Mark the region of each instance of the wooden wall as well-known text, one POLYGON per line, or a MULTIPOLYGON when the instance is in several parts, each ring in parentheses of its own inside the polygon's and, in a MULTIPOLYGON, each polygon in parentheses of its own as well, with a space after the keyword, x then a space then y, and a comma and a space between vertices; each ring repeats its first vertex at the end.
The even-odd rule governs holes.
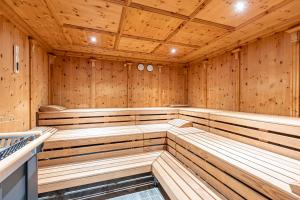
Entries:
POLYGON ((48 105, 49 101, 48 90, 48 86, 49 78, 48 80, 49 68, 48 53, 35 41, 31 39, 30 42, 30 67, 31 65, 30 72, 30 101, 31 105, 30 109, 31 115, 31 127, 35 127, 36 123, 36 113, 41 105, 48 105))
POLYGON ((47 71, 43 70, 47 67, 47 55, 38 45, 34 52, 30 52, 32 44, 29 40, 27 35, 23 33, 16 27, 6 19, 0 15, 0 91, 1 95, 0 102, 0 132, 15 131, 22 131, 27 130, 33 126, 38 105, 42 103, 47 104, 48 102, 45 96, 47 92, 45 79, 47 79, 47 71), (16 75, 13 71, 13 45, 16 44, 20 46, 20 73, 16 75), (31 66, 30 54, 31 54, 33 65, 31 66), (38 54, 34 54, 37 50, 38 54))
POLYGON ((154 72, 148 72, 147 70, 141 71, 137 70, 137 63, 128 63, 117 61, 112 61, 98 60, 92 61, 85 58, 57 56, 51 67, 51 103, 65 106, 69 108, 108 107, 141 107, 164 106, 172 104, 183 104, 187 102, 187 70, 184 65, 154 65, 154 72))
POLYGON ((188 70, 189 89, 188 94, 188 101, 191 106, 213 108, 237 111, 271 114, 294 116, 299 116, 299 100, 296 107, 293 99, 299 99, 299 40, 295 51, 295 43, 291 42, 291 35, 285 32, 281 32, 255 41, 240 48, 240 51, 230 52, 210 58, 206 61, 198 63, 190 63, 188 70))

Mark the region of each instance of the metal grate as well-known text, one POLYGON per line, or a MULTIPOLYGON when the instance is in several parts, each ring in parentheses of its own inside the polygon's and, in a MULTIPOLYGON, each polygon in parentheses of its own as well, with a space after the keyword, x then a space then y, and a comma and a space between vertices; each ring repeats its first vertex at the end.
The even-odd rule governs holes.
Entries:
POLYGON ((156 187, 154 188, 153 188, 146 190, 133 193, 109 199, 110 200, 165 200, 165 199, 161 193, 161 191, 156 187))
POLYGON ((35 139, 35 135, 31 135, 29 136, 25 136, 27 137, 22 136, 18 137, 4 137, 0 138, 1 144, 2 144, 0 150, 0 161, 12 154, 18 150, 23 147, 29 142, 35 139))

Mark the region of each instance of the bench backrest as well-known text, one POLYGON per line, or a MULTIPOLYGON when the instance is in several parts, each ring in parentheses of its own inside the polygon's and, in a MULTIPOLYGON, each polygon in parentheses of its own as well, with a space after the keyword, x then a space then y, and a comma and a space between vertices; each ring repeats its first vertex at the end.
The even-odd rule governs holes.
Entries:
POLYGON ((246 113, 214 110, 206 109, 195 109, 194 111, 190 109, 184 109, 179 111, 179 117, 191 121, 197 126, 204 127, 201 129, 238 141, 255 146, 280 154, 300 160, 300 119, 296 118, 276 116, 246 113))
POLYGON ((71 109, 62 111, 52 112, 39 112, 38 117, 37 126, 49 126, 54 127, 61 130, 66 129, 88 128, 101 127, 119 126, 141 124, 162 123, 166 123, 170 120, 178 117, 178 109, 172 108, 130 108, 126 109, 71 109))

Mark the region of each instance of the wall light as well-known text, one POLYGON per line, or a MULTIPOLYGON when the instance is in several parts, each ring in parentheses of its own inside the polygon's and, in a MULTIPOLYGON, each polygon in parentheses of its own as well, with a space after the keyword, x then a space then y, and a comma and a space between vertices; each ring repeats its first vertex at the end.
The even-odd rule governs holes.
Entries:
POLYGON ((242 12, 246 9, 246 2, 244 1, 240 1, 236 2, 234 6, 235 10, 235 12, 241 13, 242 12))

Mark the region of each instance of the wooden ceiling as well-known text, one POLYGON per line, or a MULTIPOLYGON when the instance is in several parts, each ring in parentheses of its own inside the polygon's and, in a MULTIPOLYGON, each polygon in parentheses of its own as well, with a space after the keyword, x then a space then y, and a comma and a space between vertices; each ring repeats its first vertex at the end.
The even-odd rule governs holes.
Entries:
POLYGON ((42 41, 53 50, 61 54, 65 52, 93 54, 118 58, 127 58, 144 59, 156 61, 183 62, 189 62, 217 51, 228 48, 233 48, 257 37, 297 25, 300 21, 300 0, 295 0, 0 0, 0 14, 6 15, 10 19, 30 28, 31 35, 42 41), (246 2, 246 8, 244 12, 235 12, 234 5, 239 1, 246 2), (93 36, 97 38, 97 43, 93 44, 89 39, 93 36), (176 54, 169 53, 172 48, 177 48, 176 54))

